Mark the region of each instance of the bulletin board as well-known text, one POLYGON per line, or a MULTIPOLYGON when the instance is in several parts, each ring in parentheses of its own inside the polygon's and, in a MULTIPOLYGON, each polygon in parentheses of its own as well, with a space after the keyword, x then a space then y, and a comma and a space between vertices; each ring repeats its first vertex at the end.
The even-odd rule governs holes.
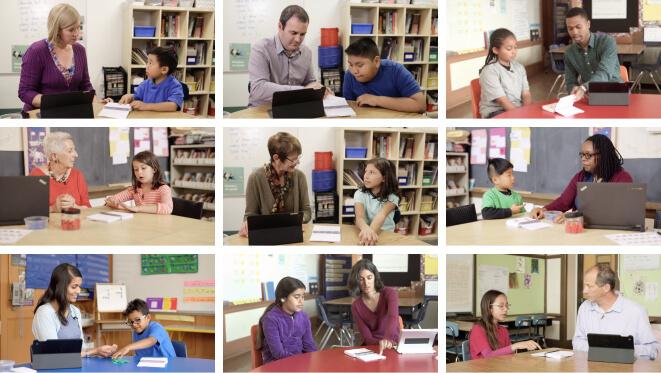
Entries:
POLYGON ((144 275, 170 274, 177 273, 198 273, 198 255, 194 254, 174 255, 158 255, 141 255, 141 274, 144 275))
POLYGON ((473 313, 474 297, 474 255, 470 254, 459 254, 455 255, 446 255, 447 266, 446 267, 446 312, 451 313, 473 313))
POLYGON ((546 264, 546 259, 514 255, 476 255, 475 311, 477 316, 481 315, 480 308, 480 302, 485 290, 495 288, 506 293, 511 307, 508 313, 513 315, 545 313, 546 286, 545 288, 546 264), (500 284, 505 285, 505 289, 501 288, 500 284), (517 288, 512 288, 515 282, 517 288))
POLYGON ((631 28, 639 26, 639 0, 622 0, 610 1, 613 3, 611 8, 621 2, 622 3, 626 2, 626 18, 595 18, 596 14, 593 10, 592 0, 583 0, 582 4, 590 19, 591 27, 590 26, 592 32, 618 33, 629 33, 631 28))
POLYGON ((52 272, 55 267, 62 263, 68 263, 74 265, 80 270, 83 277, 82 287, 88 289, 94 288, 96 283, 102 282, 108 282, 110 278, 108 255, 90 254, 86 255, 82 254, 55 255, 49 254, 31 254, 26 256, 26 287, 31 288, 44 289, 48 288, 52 272))
POLYGON ((624 255, 619 255, 619 268, 620 291, 629 299, 645 307, 650 317, 661 317, 661 302, 659 299, 659 287, 661 283, 661 255, 624 255))

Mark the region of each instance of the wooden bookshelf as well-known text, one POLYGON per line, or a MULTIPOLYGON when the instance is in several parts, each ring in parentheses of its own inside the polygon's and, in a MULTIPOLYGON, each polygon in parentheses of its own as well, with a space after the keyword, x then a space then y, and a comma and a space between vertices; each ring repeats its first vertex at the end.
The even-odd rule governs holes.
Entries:
POLYGON ((406 185, 400 185, 400 191, 402 195, 412 197, 414 203, 407 205, 400 200, 401 217, 409 220, 408 230, 406 234, 421 239, 433 239, 438 237, 438 140, 438 129, 434 128, 337 128, 336 147, 338 153, 336 162, 337 176, 337 191, 339 198, 339 211, 338 218, 340 224, 353 224, 355 220, 355 215, 344 211, 344 196, 352 197, 358 187, 345 185, 343 177, 345 169, 356 169, 364 162, 375 157, 383 156, 393 162, 398 170, 407 165, 415 165, 415 181, 408 180, 406 185), (426 217, 435 217, 434 229, 429 235, 419 235, 420 221, 426 217), (347 147, 367 148, 366 157, 354 157, 348 158, 345 151, 347 147), (411 138, 413 143, 413 149, 411 153, 400 156, 400 146, 407 138, 411 138), (387 151, 381 155, 375 144, 378 139, 387 145, 387 151), (425 154, 426 145, 433 141, 436 145, 435 154, 425 154), (436 198, 436 206, 423 202, 423 196, 432 196, 434 193, 436 198), (435 182, 430 178, 426 178, 424 170, 435 171, 435 182))
POLYGON ((469 172, 468 153, 462 152, 446 152, 446 208, 468 205, 469 203, 469 194, 468 190, 469 172), (459 188, 450 188, 450 181, 451 181, 459 188), (452 160, 459 160, 462 164, 454 164, 457 162, 452 160))
MULTIPOLYGON (((433 29, 432 25, 433 19, 438 19, 438 4, 413 5, 407 4, 354 3, 347 0, 345 8, 344 26, 342 32, 343 45, 345 48, 353 42, 364 37, 368 37, 375 41, 381 53, 384 40, 393 39, 397 44, 390 59, 402 64, 410 71, 418 71, 420 86, 427 99, 427 112, 438 112, 438 101, 432 109, 429 94, 438 96, 438 29, 433 29), (405 61, 405 42, 419 42, 422 46, 422 54, 413 61, 405 61), (368 24, 374 25, 370 34, 351 34, 351 23, 368 24), (380 26, 379 19, 388 14, 395 14, 392 23, 394 27, 383 30, 380 26), (407 29, 407 17, 413 15, 420 17, 418 31, 407 29), (436 46, 436 59, 430 59, 430 46, 436 46)), ((344 61, 344 70, 348 70, 347 60, 345 56, 344 61)))
POLYGON ((214 23, 215 15, 214 9, 152 6, 128 4, 125 11, 127 21, 125 25, 122 61, 122 65, 127 72, 128 79, 127 93, 132 93, 134 87, 133 82, 133 76, 145 76, 146 65, 142 63, 134 63, 132 56, 133 47, 146 51, 152 47, 174 45, 179 59, 175 77, 189 87, 189 97, 181 109, 191 112, 185 109, 194 106, 196 116, 207 117, 210 105, 215 96, 215 27, 214 23), (150 26, 156 28, 155 37, 134 37, 134 26, 150 26), (187 61, 187 52, 189 47, 204 50, 195 61, 187 61), (177 17, 176 27, 166 28, 166 21, 172 17, 177 17), (203 26, 197 32, 195 26, 200 21, 203 26), (190 28, 194 29, 193 34, 189 34, 190 28))

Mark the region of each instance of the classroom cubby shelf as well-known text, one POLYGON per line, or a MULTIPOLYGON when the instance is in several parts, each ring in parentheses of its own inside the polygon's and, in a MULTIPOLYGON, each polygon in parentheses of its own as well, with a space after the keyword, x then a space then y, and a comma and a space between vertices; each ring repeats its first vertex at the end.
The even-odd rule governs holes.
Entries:
POLYGON ((133 48, 148 49, 149 47, 175 45, 177 50, 179 61, 175 75, 183 84, 187 84, 189 88, 189 102, 197 100, 195 115, 202 117, 213 116, 210 108, 215 97, 215 21, 214 9, 174 7, 149 6, 128 4, 125 11, 127 21, 125 25, 123 43, 122 67, 127 71, 128 80, 127 93, 131 93, 132 77, 137 75, 144 76, 146 65, 132 63, 132 54, 133 48), (176 28, 176 36, 165 36, 160 34, 164 16, 179 15, 179 21, 176 28), (187 64, 187 54, 188 46, 204 45, 205 50, 201 63, 187 64), (134 37, 134 26, 150 26, 156 28, 156 33, 154 37, 134 37), (189 37, 189 25, 192 25, 195 19, 203 19, 202 37, 189 37), (201 81, 197 85, 195 81, 201 81))
POLYGON ((446 152, 446 179, 448 183, 446 186, 446 208, 455 207, 469 204, 468 185, 469 178, 468 161, 468 153, 462 152, 446 152), (450 165, 452 159, 461 160, 461 165, 450 165), (449 183, 451 180, 459 188, 450 188, 449 183))
POLYGON ((405 208, 400 204, 401 215, 410 219, 408 230, 407 234, 420 239, 434 239, 438 237, 438 209, 427 205, 423 206, 422 197, 434 192, 438 204, 438 183, 423 185, 423 169, 434 169, 438 181, 438 157, 425 157, 425 151, 428 143, 432 142, 436 144, 436 155, 438 151, 438 129, 434 128, 337 128, 336 147, 338 153, 336 157, 337 181, 337 189, 340 206, 339 223, 354 223, 355 214, 345 214, 342 209, 344 196, 352 196, 358 188, 354 186, 345 185, 343 178, 343 169, 351 169, 356 167, 361 163, 373 158, 375 150, 375 142, 377 138, 386 138, 388 143, 388 153, 386 157, 394 163, 397 169, 403 164, 416 164, 415 183, 399 187, 402 194, 412 194, 414 198, 414 205, 405 208), (437 218, 432 232, 425 235, 419 234, 421 216, 430 216, 431 214, 437 218), (404 158, 399 156, 401 140, 406 142, 406 138, 413 138, 413 157, 404 158), (355 158, 347 158, 345 152, 346 147, 356 147, 367 148, 367 157, 355 158))
MULTIPOLYGON (((344 26, 342 32, 343 45, 345 48, 354 41, 364 37, 373 39, 381 52, 384 41, 391 39, 397 42, 393 50, 394 55, 391 59, 404 65, 407 69, 412 70, 418 69, 421 76, 421 88, 427 99, 428 105, 432 104, 428 94, 435 94, 438 98, 438 32, 432 26, 433 19, 438 19, 438 5, 385 4, 377 3, 352 3, 347 0, 345 8, 344 26), (422 40, 422 59, 410 62, 404 62, 404 46, 406 41, 422 40), (394 32, 382 33, 379 27, 379 16, 389 12, 394 12, 396 16, 394 32), (406 17, 411 14, 420 14, 420 24, 418 33, 406 33, 406 17), (352 34, 351 23, 368 24, 373 24, 373 32, 369 34, 352 34), (432 46, 436 47, 436 52, 433 56, 430 52, 432 46)), ((433 113, 438 111, 438 102, 436 97, 433 113)), ((349 69, 345 56, 344 61, 345 72, 349 69)))
MULTIPOLYGON (((210 194, 215 196, 215 182, 192 181, 192 180, 187 181, 181 180, 185 173, 189 172, 194 175, 198 173, 209 174, 207 173, 215 174, 215 156, 212 158, 183 158, 177 156, 178 150, 193 151, 208 151, 215 152, 215 145, 201 144, 196 145, 171 145, 170 158, 170 169, 172 184, 173 196, 178 197, 182 197, 189 193, 192 194, 210 194)), ((203 217, 213 217, 215 212, 215 203, 208 202, 204 202, 203 209, 203 217)))

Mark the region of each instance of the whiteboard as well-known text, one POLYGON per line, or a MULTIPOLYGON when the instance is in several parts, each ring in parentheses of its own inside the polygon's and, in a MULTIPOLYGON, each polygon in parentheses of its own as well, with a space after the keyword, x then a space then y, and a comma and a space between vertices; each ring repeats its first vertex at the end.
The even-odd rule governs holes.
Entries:
POLYGON ((125 310, 128 303, 127 298, 126 285, 120 284, 103 284, 97 283, 96 288, 96 292, 97 312, 122 312, 125 310))
POLYGON ((474 282, 474 256, 471 254, 460 254, 458 255, 447 255, 446 288, 446 312, 453 313, 473 312, 474 282))
MULTIPOLYGON (((47 18, 51 8, 55 5, 61 3, 69 3, 77 9, 84 21, 86 18, 87 0, 7 0, 2 2, 2 10, 0 13, 0 27, 3 31, 3 36, 0 40, 0 73, 12 73, 11 60, 11 51, 12 45, 24 45, 29 46, 34 42, 47 37, 47 18)), ((86 30, 86 25, 83 28, 83 37, 86 30)))

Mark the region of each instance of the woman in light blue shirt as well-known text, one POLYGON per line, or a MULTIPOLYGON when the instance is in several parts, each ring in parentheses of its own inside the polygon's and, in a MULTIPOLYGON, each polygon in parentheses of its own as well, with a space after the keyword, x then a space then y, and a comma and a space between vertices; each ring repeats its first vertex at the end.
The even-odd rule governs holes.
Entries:
MULTIPOLYGON (((62 263, 53 270, 48 288, 38 302, 34 312, 32 331, 35 338, 40 341, 56 339, 83 339, 82 322, 82 316, 80 311, 74 304, 81 290, 82 280, 82 275, 78 268, 68 263, 62 263)), ((109 357, 116 351, 117 345, 106 345, 80 352, 82 357, 96 355, 104 357, 109 357)))

